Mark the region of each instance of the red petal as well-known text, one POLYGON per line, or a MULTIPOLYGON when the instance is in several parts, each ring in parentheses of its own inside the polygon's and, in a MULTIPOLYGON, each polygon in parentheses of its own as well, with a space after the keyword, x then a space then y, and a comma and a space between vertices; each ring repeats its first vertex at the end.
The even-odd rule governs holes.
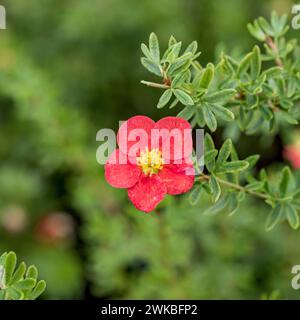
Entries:
POLYGON ((187 163, 180 165, 176 164, 172 164, 165 166, 159 174, 161 181, 166 185, 168 194, 175 195, 185 193, 191 189, 194 183, 194 178, 195 172, 193 166, 187 163))
POLYGON ((191 127, 189 123, 185 120, 181 118, 177 117, 165 117, 157 122, 152 133, 152 137, 151 141, 152 145, 152 148, 159 147, 162 151, 164 160, 171 160, 187 158, 192 154, 193 142, 192 143, 191 127))
POLYGON ((141 177, 137 184, 135 184, 132 188, 128 189, 128 194, 129 198, 132 202, 136 208, 142 211, 147 212, 154 210, 158 203, 162 201, 167 191, 165 185, 162 183, 157 175, 151 176, 153 177, 143 176, 141 177))
POLYGON ((154 127, 155 123, 153 120, 148 117, 144 116, 134 116, 122 124, 118 132, 117 139, 121 152, 128 154, 132 158, 136 157, 139 153, 139 151, 143 151, 146 147, 150 148, 151 129, 154 127))
POLYGON ((108 183, 112 186, 116 188, 130 188, 136 184, 141 174, 140 168, 135 165, 130 164, 126 155, 122 153, 119 149, 116 149, 110 156, 105 165, 105 177, 108 183))

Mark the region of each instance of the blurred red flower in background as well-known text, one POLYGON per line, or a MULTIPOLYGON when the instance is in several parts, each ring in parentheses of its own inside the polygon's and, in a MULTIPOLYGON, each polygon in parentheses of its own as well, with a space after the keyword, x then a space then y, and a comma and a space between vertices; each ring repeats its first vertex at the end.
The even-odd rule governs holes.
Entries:
POLYGON ((289 137, 290 143, 284 147, 283 153, 283 157, 289 161, 294 169, 299 169, 300 167, 300 130, 296 129, 298 130, 293 130, 289 133, 289 137))
POLYGON ((283 155, 286 159, 290 161, 294 169, 299 169, 300 167, 300 146, 296 144, 297 145, 289 145, 284 148, 283 155))
POLYGON ((146 212, 152 211, 163 199, 166 194, 176 195, 184 193, 188 191, 192 188, 194 181, 194 169, 190 157, 192 153, 192 140, 190 124, 186 120, 176 117, 166 117, 155 123, 152 119, 144 116, 135 116, 123 123, 119 130, 117 138, 119 149, 116 149, 110 156, 105 165, 105 176, 108 183, 115 188, 127 188, 129 198, 137 209, 146 212), (139 138, 134 140, 133 137, 139 138))
POLYGON ((71 215, 63 212, 55 212, 43 216, 39 221, 36 228, 37 236, 42 242, 49 244, 55 244, 62 243, 66 244, 74 240, 75 232, 75 222, 71 215))

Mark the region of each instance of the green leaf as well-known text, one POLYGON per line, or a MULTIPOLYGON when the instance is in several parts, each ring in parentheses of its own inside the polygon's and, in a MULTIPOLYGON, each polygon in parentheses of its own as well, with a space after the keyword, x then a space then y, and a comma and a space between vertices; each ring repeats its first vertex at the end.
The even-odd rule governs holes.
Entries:
POLYGON ((231 153, 232 146, 232 142, 231 139, 227 139, 223 144, 219 152, 219 154, 217 160, 217 165, 219 166, 223 164, 229 157, 231 153))
POLYGON ((170 56, 168 56, 168 57, 167 61, 168 59, 170 63, 171 62, 175 60, 178 56, 180 52, 182 44, 182 42, 180 42, 176 43, 173 47, 172 45, 170 52, 173 58, 174 59, 170 59, 170 56))
POLYGON ((294 191, 296 186, 294 177, 289 167, 285 167, 282 171, 281 174, 281 178, 279 184, 279 189, 281 196, 285 196, 289 194, 294 191))
POLYGON ((207 125, 209 129, 213 132, 217 129, 217 122, 215 117, 213 113, 210 109, 208 105, 204 105, 202 108, 204 118, 207 125))
POLYGON ((29 297, 31 300, 35 300, 36 299, 45 291, 46 287, 46 282, 44 280, 40 280, 37 284, 36 286, 31 293, 29 297))
POLYGON ((173 75, 182 69, 186 69, 187 67, 191 62, 192 53, 187 53, 182 56, 178 58, 173 62, 169 66, 167 71, 169 75, 173 75))
POLYGON ((192 98, 186 93, 182 90, 178 89, 174 89, 173 91, 177 99, 184 105, 193 105, 194 103, 192 98))
POLYGON ((261 27, 265 32, 266 33, 271 36, 274 36, 272 29, 270 25, 266 19, 262 17, 259 17, 258 20, 259 24, 261 27))
POLYGON ((172 35, 171 35, 168 42, 168 46, 170 47, 177 43, 177 42, 176 38, 172 35))
POLYGON ((222 106, 218 105, 213 105, 211 109, 214 114, 219 118, 225 121, 231 121, 235 119, 235 117, 233 113, 228 109, 222 106))
POLYGON ((247 27, 250 34, 254 37, 260 41, 265 41, 266 37, 265 33, 262 31, 258 24, 257 20, 255 20, 254 24, 247 24, 247 27))
POLYGON ((264 105, 260 105, 259 110, 261 111, 262 115, 265 120, 269 121, 274 117, 274 113, 273 112, 268 106, 264 105))
POLYGON ((221 194, 221 188, 215 176, 213 174, 210 176, 209 185, 210 186, 212 193, 213 197, 213 201, 216 202, 217 202, 221 194))
POLYGON ((14 288, 16 288, 18 290, 29 290, 33 289, 36 283, 36 280, 31 278, 27 278, 25 279, 20 281, 14 284, 14 288))
POLYGON ((172 109, 173 108, 178 104, 179 100, 178 99, 174 99, 174 101, 170 104, 169 109, 172 109))
POLYGON ((254 167, 258 161, 260 157, 260 155, 250 155, 252 156, 248 156, 245 160, 246 161, 250 164, 249 165, 248 169, 250 169, 254 167))
POLYGON ((14 283, 20 281, 24 276, 26 269, 26 265, 23 261, 22 263, 20 263, 12 278, 11 283, 14 283))
POLYGON ((200 80, 200 87, 203 88, 208 88, 213 78, 214 74, 214 65, 210 63, 209 63, 203 73, 200 80))
POLYGON ((186 72, 181 73, 177 74, 173 80, 172 81, 172 88, 175 88, 183 83, 186 78, 186 72))
POLYGON ((36 267, 33 265, 29 266, 29 267, 26 273, 26 278, 28 278, 37 279, 38 275, 38 271, 36 267))
POLYGON ((205 153, 209 152, 210 150, 214 150, 215 148, 214 142, 210 134, 206 133, 205 135, 204 142, 205 149, 205 153))
POLYGON ((237 75, 239 78, 243 76, 247 71, 249 67, 251 60, 252 60, 253 52, 250 52, 242 59, 238 67, 237 74, 237 75))
POLYGON ((251 61, 251 77, 254 81, 255 80, 259 77, 261 70, 261 55, 260 50, 258 46, 255 46, 253 50, 253 55, 251 61))
POLYGON ((161 96, 157 105, 157 108, 163 108, 170 100, 172 95, 172 91, 171 89, 167 89, 161 96))
POLYGON ((193 106, 186 106, 182 111, 177 114, 177 118, 178 117, 188 120, 192 118, 195 112, 195 110, 193 106))
POLYGON ((151 55, 154 61, 158 62, 159 64, 160 59, 160 55, 159 44, 157 36, 153 32, 150 34, 149 41, 149 47, 151 55))
POLYGON ((151 60, 143 57, 142 59, 141 57, 141 62, 144 67, 149 71, 152 73, 153 73, 158 76, 162 76, 162 72, 161 69, 158 64, 157 64, 151 60))
POLYGON ((239 160, 240 161, 235 161, 224 163, 221 167, 220 165, 220 169, 218 169, 218 172, 227 173, 233 173, 235 172, 242 171, 248 168, 249 164, 247 161, 239 160))
POLYGON ((197 50, 198 46, 198 45, 197 41, 193 41, 193 42, 189 44, 184 53, 188 53, 189 52, 193 54, 195 54, 197 50))
POLYGON ((239 157, 237 152, 236 149, 232 143, 231 150, 231 159, 232 161, 236 161, 239 160, 239 157))
POLYGON ((245 186, 246 191, 247 190, 256 191, 261 190, 264 186, 264 182, 259 181, 255 181, 245 186))
POLYGON ((282 70, 284 70, 280 67, 277 66, 273 67, 272 67, 266 70, 262 73, 262 77, 264 74, 266 77, 266 79, 275 78, 281 75, 282 74, 282 70))
POLYGON ((152 57, 150 52, 147 46, 143 43, 141 45, 141 49, 146 58, 149 58, 147 59, 152 60, 152 57))
POLYGON ((214 204, 214 205, 207 208, 204 213, 207 214, 216 214, 223 210, 227 205, 228 203, 228 195, 222 197, 219 201, 214 204))
POLYGON ((24 296, 23 292, 13 287, 9 287, 7 290, 7 294, 11 300, 21 300, 25 297, 24 296))
POLYGON ((9 252, 6 257, 5 264, 5 283, 6 285, 10 284, 12 276, 16 266, 17 258, 15 253, 13 252, 9 252))
POLYGON ((210 103, 214 103, 225 102, 232 98, 235 95, 236 91, 237 90, 231 89, 226 89, 219 91, 205 96, 205 101, 210 103))
POLYGON ((266 231, 268 231, 272 230, 281 219, 283 211, 283 207, 277 204, 274 209, 272 209, 267 218, 266 223, 266 227, 265 225, 266 231))
POLYGON ((297 211, 294 206, 290 205, 291 204, 286 204, 284 208, 284 210, 287 216, 287 221, 288 219, 289 224, 293 229, 297 229, 299 226, 299 217, 297 211))
POLYGON ((196 185, 192 190, 189 195, 189 200, 192 206, 196 205, 198 203, 201 197, 202 191, 203 193, 203 187, 202 189, 201 185, 196 185))
POLYGON ((238 211, 240 203, 239 204, 238 198, 238 194, 234 193, 232 193, 229 195, 228 204, 228 216, 232 216, 233 215, 238 211))
POLYGON ((210 163, 215 160, 216 157, 218 153, 218 150, 214 149, 212 150, 207 151, 209 152, 205 152, 204 159, 204 164, 206 165, 210 163))

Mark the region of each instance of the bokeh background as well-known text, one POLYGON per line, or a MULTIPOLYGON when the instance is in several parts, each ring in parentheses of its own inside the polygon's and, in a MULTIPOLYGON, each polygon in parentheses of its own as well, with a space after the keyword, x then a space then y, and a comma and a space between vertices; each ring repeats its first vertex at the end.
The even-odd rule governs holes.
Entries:
MULTIPOLYGON (((220 46, 231 52, 247 52, 255 42, 247 32, 246 24, 261 15, 268 17, 273 9, 281 13, 291 13, 292 1, 284 0, 212 0, 6 0, 1 0, 7 11, 7 30, 0 32, 0 251, 14 250, 20 259, 37 265, 41 277, 47 281, 47 289, 42 299, 145 298, 244 299, 277 298, 300 298, 300 292, 291 289, 291 266, 300 263, 300 231, 293 231, 286 225, 281 225, 271 232, 265 232, 264 226, 267 210, 265 205, 250 198, 232 218, 225 214, 205 215, 203 210, 210 205, 204 198, 198 206, 190 206, 186 195, 167 198, 164 202, 163 223, 155 215, 138 212, 129 202, 125 191, 111 188, 104 180, 103 169, 96 161, 96 151, 99 144, 96 140, 96 132, 103 127, 117 129, 119 121, 137 114, 144 114, 156 119, 170 113, 170 110, 155 110, 159 92, 141 85, 139 80, 152 78, 140 64, 140 43, 147 41, 150 32, 155 31, 164 47, 171 33, 186 44, 196 39, 202 52, 200 62, 214 61, 220 46)), ((290 132, 268 138, 239 136, 237 142, 243 156, 262 152, 260 166, 265 165, 272 174, 272 169, 283 165, 282 150, 292 137, 290 132)), ((222 130, 215 135, 217 141, 222 141, 222 130)), ((299 37, 299 31, 293 35, 299 37)))

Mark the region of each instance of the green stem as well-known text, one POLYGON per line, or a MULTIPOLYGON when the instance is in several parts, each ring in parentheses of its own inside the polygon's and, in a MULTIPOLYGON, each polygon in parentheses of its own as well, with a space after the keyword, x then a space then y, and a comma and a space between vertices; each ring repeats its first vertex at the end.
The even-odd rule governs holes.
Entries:
POLYGON ((170 87, 169 85, 156 83, 152 82, 150 82, 142 80, 141 83, 150 87, 153 87, 163 89, 169 89, 170 87))
POLYGON ((278 66, 283 68, 283 63, 279 55, 278 49, 276 44, 272 38, 271 37, 267 37, 266 39, 266 43, 269 47, 274 52, 276 56, 275 61, 278 66))
MULTIPOLYGON (((244 191, 244 192, 256 197, 258 197, 264 200, 270 199, 269 198, 269 196, 263 193, 261 193, 246 189, 246 188, 238 184, 232 183, 215 176, 215 177, 219 183, 230 188, 232 188, 239 191, 244 191)), ((210 178, 210 176, 202 173, 199 180, 209 180, 210 178)))

